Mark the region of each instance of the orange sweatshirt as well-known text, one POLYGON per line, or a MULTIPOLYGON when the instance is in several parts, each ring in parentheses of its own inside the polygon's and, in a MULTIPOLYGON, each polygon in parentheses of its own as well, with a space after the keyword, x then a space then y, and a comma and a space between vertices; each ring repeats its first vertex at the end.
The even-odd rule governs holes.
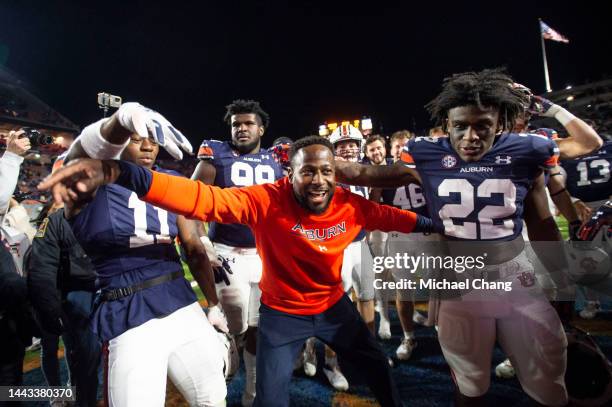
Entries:
POLYGON ((324 213, 316 215, 301 207, 295 199, 292 187, 286 177, 273 183, 240 188, 221 188, 178 177, 152 172, 153 176, 148 193, 141 199, 154 205, 185 216, 205 221, 247 224, 254 233, 257 250, 263 262, 263 272, 260 284, 263 304, 283 312, 302 315, 311 315, 323 312, 336 303, 343 294, 341 272, 344 250, 353 240, 362 228, 369 230, 396 231, 408 233, 414 229, 417 217, 415 213, 371 202, 342 188, 337 187, 330 204, 324 213))

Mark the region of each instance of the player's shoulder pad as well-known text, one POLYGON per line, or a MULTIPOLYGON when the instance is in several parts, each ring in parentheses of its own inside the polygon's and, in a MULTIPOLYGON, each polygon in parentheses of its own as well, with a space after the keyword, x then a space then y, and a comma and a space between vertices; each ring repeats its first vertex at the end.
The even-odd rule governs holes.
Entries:
POLYGON ((440 144, 444 138, 443 137, 431 136, 421 136, 410 139, 407 144, 409 145, 410 144, 415 145, 418 143, 427 142, 429 143, 440 144))
POLYGON ((213 139, 209 140, 203 140, 198 151, 197 158, 201 160, 211 160, 215 158, 215 154, 218 154, 220 149, 222 149, 224 145, 224 142, 218 140, 213 139))
POLYGON ((534 133, 519 134, 519 136, 528 143, 527 147, 532 151, 536 161, 543 161, 544 167, 555 167, 558 163, 559 149, 555 141, 545 135, 534 133))
POLYGON ((417 151, 420 153, 427 153, 433 150, 438 150, 442 147, 444 142, 447 138, 441 137, 424 136, 410 139, 404 146, 400 156, 400 161, 404 162, 409 168, 414 168, 415 163, 412 157, 417 151))
POLYGON ((559 134, 558 133, 555 129, 549 128, 539 128, 531 132, 534 134, 543 136, 551 140, 555 140, 559 138, 559 134))

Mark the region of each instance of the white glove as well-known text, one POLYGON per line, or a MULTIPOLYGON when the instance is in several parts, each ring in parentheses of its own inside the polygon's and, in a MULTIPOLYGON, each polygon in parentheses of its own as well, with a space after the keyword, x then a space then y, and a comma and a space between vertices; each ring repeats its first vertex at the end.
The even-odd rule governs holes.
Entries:
POLYGON ((211 324, 214 327, 218 330, 225 333, 229 333, 229 330, 227 320, 223 312, 219 306, 215 305, 216 306, 209 307, 207 316, 208 320, 211 324))
POLYGON ((121 125, 126 129, 136 133, 141 137, 146 138, 152 135, 158 144, 162 147, 173 157, 178 160, 184 158, 181 149, 189 153, 193 151, 190 143, 182 133, 172 126, 172 124, 160 114, 135 102, 128 102, 121 105, 117 112, 117 117, 121 125))

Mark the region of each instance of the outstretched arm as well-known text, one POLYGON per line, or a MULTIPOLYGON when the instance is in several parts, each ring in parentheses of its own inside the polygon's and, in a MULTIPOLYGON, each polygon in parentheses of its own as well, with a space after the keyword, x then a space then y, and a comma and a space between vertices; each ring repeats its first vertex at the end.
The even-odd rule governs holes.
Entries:
POLYGON ((223 189, 180 177, 154 172, 125 161, 82 159, 71 163, 46 178, 38 187, 42 190, 51 189, 56 202, 70 203, 100 186, 111 183, 115 183, 135 192, 143 200, 156 206, 189 218, 207 221, 212 220, 228 223, 236 223, 251 224, 255 222, 256 209, 252 198, 253 190, 261 186, 223 189))
POLYGON ((383 188, 397 188, 406 185, 415 180, 420 183, 420 179, 417 171, 409 168, 399 162, 392 165, 381 165, 381 166, 357 164, 344 161, 336 160, 335 163, 336 173, 336 177, 339 182, 354 185, 359 185, 383 188))

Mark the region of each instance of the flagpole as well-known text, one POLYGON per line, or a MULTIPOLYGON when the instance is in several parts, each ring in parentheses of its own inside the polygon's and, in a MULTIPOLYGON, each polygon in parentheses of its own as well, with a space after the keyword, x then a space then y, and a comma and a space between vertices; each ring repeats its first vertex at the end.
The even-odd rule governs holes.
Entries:
POLYGON ((540 30, 541 45, 542 49, 543 60, 544 70, 546 89, 547 93, 552 91, 550 84, 549 74, 548 70, 547 59, 545 48, 545 42, 544 38, 542 34, 542 23, 541 19, 537 19, 539 20, 540 30))

